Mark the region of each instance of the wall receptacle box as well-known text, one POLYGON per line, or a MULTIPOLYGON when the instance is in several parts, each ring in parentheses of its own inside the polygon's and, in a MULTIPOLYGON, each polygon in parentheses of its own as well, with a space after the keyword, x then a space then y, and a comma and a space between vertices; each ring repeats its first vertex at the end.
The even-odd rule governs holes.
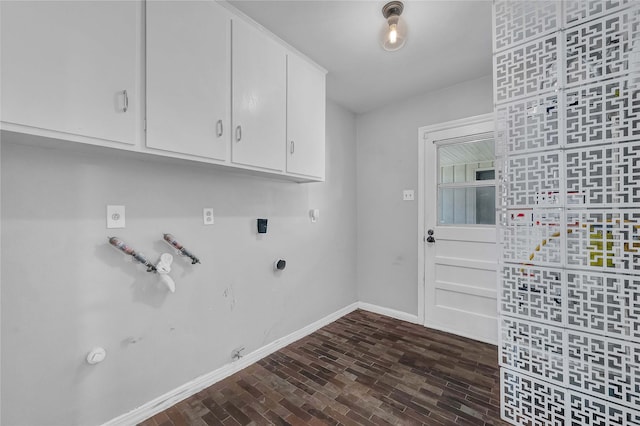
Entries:
POLYGON ((268 219, 263 219, 259 218, 258 220, 257 218, 257 231, 259 234, 263 234, 267 233, 267 227, 268 219))

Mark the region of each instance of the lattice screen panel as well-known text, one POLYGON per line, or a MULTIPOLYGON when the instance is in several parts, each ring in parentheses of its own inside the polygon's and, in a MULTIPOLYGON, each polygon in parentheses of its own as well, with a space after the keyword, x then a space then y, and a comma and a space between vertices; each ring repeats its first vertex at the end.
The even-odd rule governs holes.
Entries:
POLYGON ((567 225, 566 246, 567 266, 571 268, 640 275, 640 210, 612 209, 594 209, 590 210, 568 210, 566 215, 567 225))
POLYGON ((496 122, 496 150, 500 299, 500 355, 502 395, 502 418, 515 425, 640 425, 640 0, 494 1, 494 98, 496 122))
POLYGON ((632 70, 630 70, 630 58, 629 54, 632 50, 634 33, 638 31, 637 24, 631 10, 624 10, 615 14, 606 16, 569 29, 565 30, 566 46, 566 88, 627 74, 632 70))
POLYGON ((496 140, 497 147, 496 151, 510 155, 526 154, 537 151, 560 148, 560 126, 563 122, 559 114, 565 110, 558 102, 562 102, 564 98, 560 97, 555 92, 542 96, 529 98, 516 102, 496 106, 497 122, 506 125, 497 135, 496 140))
POLYGON ((640 343, 640 276, 619 274, 597 273, 586 271, 568 271, 566 275, 567 303, 566 322, 568 327, 575 330, 593 333, 610 337, 616 337, 640 343))
POLYGON ((562 64, 558 57, 558 37, 554 35, 544 39, 536 40, 499 53, 494 55, 494 84, 496 101, 506 102, 551 91, 558 88, 557 71, 562 64))
POLYGON ((567 147, 581 147, 589 145, 608 144, 625 141, 637 141, 640 137, 640 99, 638 95, 639 85, 630 83, 634 75, 625 79, 616 79, 568 89, 565 92, 565 98, 566 112, 565 116, 566 142, 567 147))
POLYGON ((567 0, 563 2, 564 13, 563 14, 564 18, 563 22, 565 28, 571 27, 580 22, 584 22, 610 14, 624 8, 628 8, 631 2, 636 0, 567 0))
POLYGON ((617 404, 610 403, 600 399, 595 399, 576 392, 569 392, 569 405, 568 409, 569 415, 567 419, 566 425, 577 426, 608 426, 613 425, 636 426, 640 426, 640 414, 637 410, 633 410, 617 404))
POLYGON ((494 17, 494 47, 495 51, 499 51, 539 37, 542 34, 555 32, 559 29, 560 15, 560 10, 556 1, 541 2, 534 4, 522 1, 518 2, 513 2, 498 2, 495 4, 494 17))
POLYGON ((499 234, 501 261, 525 265, 531 264, 561 267, 563 263, 563 241, 562 237, 564 233, 564 213, 558 209, 524 209, 520 210, 510 210, 500 213, 500 230, 499 234))
POLYGON ((631 207, 636 208, 640 207, 640 144, 634 143, 621 143, 619 144, 608 144, 581 149, 567 150, 565 154, 566 162, 566 189, 568 195, 567 204, 578 207, 631 207))
POLYGON ((511 319, 505 316, 501 320, 501 330, 500 365, 549 381, 558 385, 565 385, 566 372, 564 346, 566 339, 563 329, 531 321, 511 319))
POLYGON ((505 369, 501 369, 501 411, 503 419, 517 425, 546 426, 564 426, 566 417, 568 390, 562 387, 553 385, 544 381, 538 380, 523 374, 505 369))
MULTIPOLYGON (((501 274, 501 284, 500 309, 503 315, 525 319, 533 319, 539 322, 560 326, 564 325, 564 311, 562 302, 565 298, 564 270, 531 266, 503 264, 501 274)), ((578 315, 582 312, 577 306, 574 312, 578 315)))
POLYGON ((567 376, 569 387, 574 390, 593 395, 612 402, 620 403, 636 410, 640 409, 640 345, 624 340, 609 338, 567 330, 566 335, 568 347, 567 376))
POLYGON ((504 369, 501 372, 502 399, 501 406, 502 418, 512 424, 534 426, 640 426, 640 412, 636 409, 631 408, 548 383, 517 372, 504 369))
POLYGON ((563 190, 562 170, 564 169, 562 151, 552 151, 518 156, 510 156, 505 159, 502 184, 506 185, 505 190, 498 192, 507 199, 499 202, 509 206, 516 205, 520 207, 554 207, 562 204, 563 190))

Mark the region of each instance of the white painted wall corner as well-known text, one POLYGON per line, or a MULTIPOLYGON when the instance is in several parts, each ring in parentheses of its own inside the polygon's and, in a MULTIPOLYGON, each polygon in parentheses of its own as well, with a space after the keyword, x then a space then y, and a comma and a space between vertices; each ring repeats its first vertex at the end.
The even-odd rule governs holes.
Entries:
POLYGON ((404 312, 368 303, 362 302, 358 302, 358 308, 364 310, 386 316, 415 324, 419 324, 418 316, 404 312))

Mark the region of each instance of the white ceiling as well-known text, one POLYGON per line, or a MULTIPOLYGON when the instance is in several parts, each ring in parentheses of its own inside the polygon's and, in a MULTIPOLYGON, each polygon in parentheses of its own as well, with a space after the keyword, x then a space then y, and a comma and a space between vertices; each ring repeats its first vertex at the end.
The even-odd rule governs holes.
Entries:
POLYGON ((327 81, 327 96, 355 113, 362 113, 402 99, 491 74, 491 0, 405 0, 403 14, 408 30, 406 46, 397 52, 385 52, 379 44, 379 34, 385 22, 381 10, 386 1, 370 0, 229 0, 231 4, 328 70, 327 81))
POLYGON ((495 143, 493 137, 489 137, 485 139, 473 140, 461 143, 444 144, 438 147, 438 159, 440 166, 459 165, 494 161, 495 157, 494 148, 495 143))

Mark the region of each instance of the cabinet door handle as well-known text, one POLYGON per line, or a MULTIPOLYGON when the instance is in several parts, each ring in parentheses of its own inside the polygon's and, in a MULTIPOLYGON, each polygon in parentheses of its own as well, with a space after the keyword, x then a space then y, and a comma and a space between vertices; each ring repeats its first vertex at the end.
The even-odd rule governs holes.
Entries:
POLYGON ((236 142, 240 142, 242 137, 242 130, 240 125, 239 124, 236 128, 236 142))
POLYGON ((290 153, 293 154, 294 154, 295 148, 294 142, 293 139, 290 143, 290 153))
POLYGON ((223 135, 223 124, 222 120, 218 120, 216 124, 217 132, 217 136, 220 137, 223 135))
POLYGON ((122 111, 126 113, 128 111, 129 105, 128 93, 127 90, 123 90, 122 93, 124 102, 122 111))

